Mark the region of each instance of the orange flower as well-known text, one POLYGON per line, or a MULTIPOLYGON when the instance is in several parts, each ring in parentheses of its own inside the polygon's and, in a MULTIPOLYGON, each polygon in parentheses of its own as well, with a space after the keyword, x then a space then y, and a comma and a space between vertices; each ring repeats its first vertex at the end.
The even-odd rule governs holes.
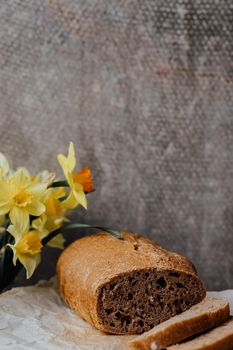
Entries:
POLYGON ((88 193, 93 191, 94 188, 93 183, 92 174, 90 169, 87 165, 80 170, 80 171, 73 173, 73 178, 74 182, 77 182, 81 184, 83 188, 84 191, 88 193))

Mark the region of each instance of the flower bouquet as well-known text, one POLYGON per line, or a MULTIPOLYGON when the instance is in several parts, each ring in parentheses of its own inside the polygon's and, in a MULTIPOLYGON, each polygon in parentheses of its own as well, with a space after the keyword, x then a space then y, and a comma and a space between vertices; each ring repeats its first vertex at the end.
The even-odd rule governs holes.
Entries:
POLYGON ((21 167, 14 171, 9 167, 9 163, 4 155, 0 152, 0 292, 8 286, 23 266, 26 270, 27 279, 31 277, 41 260, 41 251, 45 245, 56 248, 63 249, 64 245, 64 241, 63 232, 70 230, 74 230, 85 227, 94 228, 106 231, 120 239, 120 232, 103 227, 92 226, 85 224, 75 223, 71 224, 67 216, 71 210, 75 208, 79 205, 87 209, 87 203, 86 194, 91 193, 94 189, 91 170, 86 166, 79 171, 75 171, 76 161, 74 146, 71 141, 67 157, 62 154, 57 155, 58 161, 63 171, 65 178, 63 181, 56 178, 56 174, 43 171, 34 176, 30 174, 26 168, 21 167))

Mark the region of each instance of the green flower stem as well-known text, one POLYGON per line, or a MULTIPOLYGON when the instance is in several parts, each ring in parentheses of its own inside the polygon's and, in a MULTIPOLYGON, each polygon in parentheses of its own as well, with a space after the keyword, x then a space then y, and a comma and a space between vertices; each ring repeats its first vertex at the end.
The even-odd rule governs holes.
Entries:
MULTIPOLYGON (((67 181, 65 180, 61 180, 63 181, 56 181, 52 183, 50 187, 55 187, 53 188, 60 187, 69 187, 69 185, 67 181)), ((95 189, 92 190, 94 191, 89 192, 85 192, 85 194, 91 193, 95 191, 95 189)))
POLYGON ((54 231, 50 233, 47 237, 43 238, 42 243, 44 245, 45 245, 53 238, 58 234, 66 231, 71 230, 82 228, 88 228, 95 229, 107 232, 111 234, 116 238, 119 239, 123 239, 120 232, 106 227, 98 226, 94 226, 86 224, 69 224, 54 231))
POLYGON ((50 187, 69 187, 69 185, 67 181, 65 180, 61 180, 63 181, 56 181, 52 183, 50 187))

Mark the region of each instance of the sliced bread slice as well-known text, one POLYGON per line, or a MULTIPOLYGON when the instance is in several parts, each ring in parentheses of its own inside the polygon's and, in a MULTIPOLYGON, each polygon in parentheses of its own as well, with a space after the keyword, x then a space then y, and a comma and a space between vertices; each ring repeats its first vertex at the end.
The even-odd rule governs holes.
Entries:
POLYGON ((164 322, 145 333, 137 337, 129 342, 130 348, 136 350, 153 350, 162 349, 170 345, 176 344, 192 336, 208 330, 221 324, 228 320, 230 312, 228 301, 222 298, 207 297, 199 303, 193 306, 188 310, 178 315, 173 317, 169 320, 164 322))
POLYGON ((233 317, 230 320, 218 327, 209 331, 208 332, 197 337, 189 341, 179 344, 168 347, 167 350, 233 350, 233 317))

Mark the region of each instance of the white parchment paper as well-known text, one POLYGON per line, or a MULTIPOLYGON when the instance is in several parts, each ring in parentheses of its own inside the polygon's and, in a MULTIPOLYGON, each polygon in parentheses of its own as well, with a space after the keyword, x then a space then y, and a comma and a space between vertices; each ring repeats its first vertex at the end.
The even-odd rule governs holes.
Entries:
MULTIPOLYGON (((84 321, 65 305, 60 297, 57 285, 56 279, 54 278, 49 281, 40 283, 34 286, 16 288, 4 293, 0 295, 0 350, 33 350, 31 349, 39 350, 69 350, 73 349, 78 350, 128 350, 127 342, 133 336, 121 336, 107 335, 98 331, 93 327, 84 321)), ((209 294, 220 295, 228 299, 231 303, 231 311, 233 314, 233 290, 216 293, 212 292, 209 294)))

